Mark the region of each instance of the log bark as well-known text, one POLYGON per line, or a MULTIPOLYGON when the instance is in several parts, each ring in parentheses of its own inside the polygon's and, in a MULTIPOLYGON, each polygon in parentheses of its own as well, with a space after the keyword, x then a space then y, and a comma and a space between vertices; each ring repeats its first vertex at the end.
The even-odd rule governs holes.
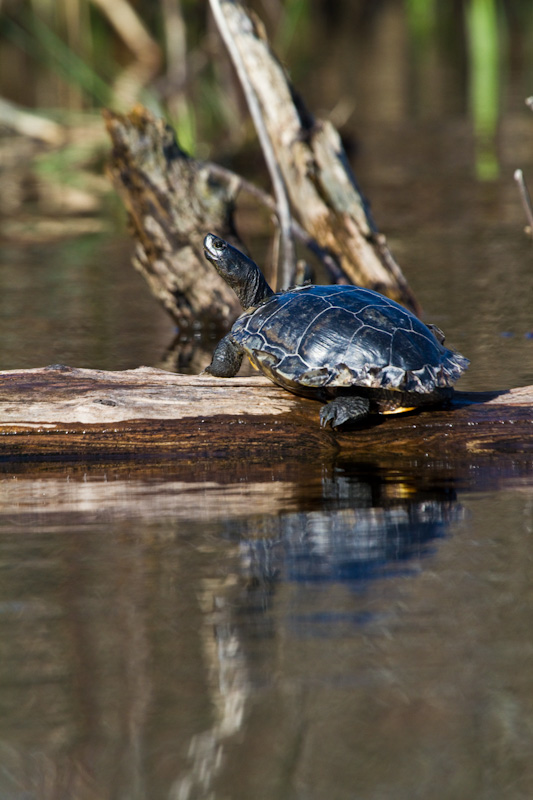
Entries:
POLYGON ((233 220, 233 209, 237 186, 228 180, 218 180, 211 172, 208 166, 188 157, 179 147, 172 130, 162 119, 155 119, 143 106, 136 106, 127 116, 104 110, 104 117, 113 148, 109 170, 112 181, 127 210, 130 231, 135 242, 134 265, 147 281, 151 291, 181 327, 188 327, 208 314, 210 322, 226 330, 241 310, 235 295, 203 256, 203 238, 210 230, 244 250, 236 235, 233 220))
POLYGON ((482 458, 533 459, 533 386, 492 393, 456 393, 451 408, 424 410, 417 413, 375 418, 352 430, 335 431, 319 428, 319 403, 289 394, 262 377, 219 379, 206 376, 178 375, 150 368, 114 372, 53 366, 45 368, 0 372, 0 458, 1 462, 32 461, 163 461, 169 459, 198 465, 224 459, 261 463, 291 459, 316 463, 317 458, 399 458, 464 460, 482 458))

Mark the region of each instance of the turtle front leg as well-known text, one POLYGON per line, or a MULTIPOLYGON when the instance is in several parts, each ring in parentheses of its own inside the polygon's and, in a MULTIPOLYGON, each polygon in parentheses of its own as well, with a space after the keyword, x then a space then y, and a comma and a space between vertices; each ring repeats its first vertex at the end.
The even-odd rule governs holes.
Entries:
POLYGON ((330 423, 333 429, 347 422, 359 421, 368 415, 370 407, 369 401, 366 397, 347 395, 337 397, 323 406, 320 411, 320 423, 321 427, 325 427, 330 423))
POLYGON ((232 377, 236 375, 241 367, 244 351, 232 338, 230 333, 220 340, 213 353, 211 364, 205 369, 205 373, 218 377, 232 377))

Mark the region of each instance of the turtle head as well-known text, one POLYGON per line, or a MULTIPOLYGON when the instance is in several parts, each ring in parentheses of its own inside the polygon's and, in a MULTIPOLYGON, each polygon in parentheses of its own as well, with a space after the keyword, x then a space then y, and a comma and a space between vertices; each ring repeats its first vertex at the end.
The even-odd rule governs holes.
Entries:
POLYGON ((209 233, 204 240, 204 255, 213 265, 217 271, 226 282, 236 293, 244 309, 254 306, 273 294, 273 293, 257 265, 253 260, 221 238, 209 233))

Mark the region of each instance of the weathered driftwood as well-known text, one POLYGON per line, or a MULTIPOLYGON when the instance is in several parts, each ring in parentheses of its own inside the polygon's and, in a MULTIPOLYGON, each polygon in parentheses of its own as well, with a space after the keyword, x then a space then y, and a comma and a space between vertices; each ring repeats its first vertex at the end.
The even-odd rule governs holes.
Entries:
POLYGON ((388 248, 384 236, 379 233, 349 165, 339 134, 330 122, 314 119, 290 83, 286 71, 270 49, 263 26, 253 19, 238 0, 211 0, 212 10, 247 95, 252 97, 257 108, 253 118, 261 138, 266 138, 273 152, 267 160, 276 162, 270 173, 279 166, 294 212, 304 228, 322 247, 335 255, 349 281, 378 290, 416 311, 418 306, 399 267, 388 248))
MULTIPOLYGON (((271 196, 225 168, 188 157, 179 147, 173 131, 163 120, 155 118, 147 109, 139 105, 126 115, 104 110, 106 126, 113 144, 109 167, 110 177, 126 208, 130 232, 135 244, 133 264, 146 280, 152 293, 175 320, 180 328, 208 319, 210 323, 224 332, 241 311, 237 298, 203 256, 203 238, 207 232, 213 232, 229 240, 240 249, 247 250, 236 234, 233 218, 234 201, 239 191, 246 191, 275 212, 276 206, 271 196)), ((336 261, 293 221, 293 232, 322 261, 335 279, 342 277, 336 261)))
POLYGON ((130 228, 135 244, 134 265, 146 279, 151 291, 180 326, 189 326, 208 312, 211 322, 227 328, 241 310, 233 292, 204 259, 202 242, 206 232, 211 230, 242 248, 235 234, 232 217, 236 186, 227 180, 217 180, 207 166, 190 158, 180 150, 172 130, 163 120, 155 118, 140 105, 126 115, 105 111, 104 116, 113 147, 110 169, 112 180, 126 207, 130 228))
POLYGON ((319 403, 291 395, 261 377, 220 379, 204 376, 179 375, 149 368, 112 372, 55 366, 46 368, 0 372, 0 460, 81 460, 116 461, 122 459, 176 460, 196 463, 224 459, 246 459, 247 463, 275 461, 295 457, 303 462, 340 454, 351 457, 461 459, 485 456, 533 456, 533 386, 499 393, 457 393, 451 408, 377 418, 369 425, 340 432, 319 428, 319 403))
MULTIPOLYGON (((239 190, 251 185, 229 171, 193 159, 181 150, 172 130, 163 120, 156 119, 140 105, 126 116, 105 110, 104 117, 113 146, 109 171, 114 185, 125 205, 135 246, 134 266, 143 274, 152 292, 180 326, 186 326, 209 315, 210 321, 226 329, 241 310, 234 295, 203 258, 202 241, 209 230, 244 249, 236 234, 233 218, 234 203, 239 190)), ((230 53, 240 53, 241 80, 257 104, 269 145, 264 146, 281 195, 288 195, 292 207, 280 212, 281 203, 258 191, 257 196, 277 211, 282 232, 304 238, 335 280, 343 279, 378 289, 418 312, 418 306, 383 237, 377 230, 347 162, 338 133, 330 123, 315 122, 296 97, 285 72, 241 5, 225 0, 219 5, 229 36, 230 53)))

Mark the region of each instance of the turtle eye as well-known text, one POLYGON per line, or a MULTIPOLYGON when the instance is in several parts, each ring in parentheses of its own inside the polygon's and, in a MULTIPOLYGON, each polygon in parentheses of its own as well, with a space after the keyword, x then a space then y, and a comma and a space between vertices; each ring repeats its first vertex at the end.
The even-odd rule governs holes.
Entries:
POLYGON ((225 246, 225 242, 220 239, 218 239, 213 242, 213 245, 214 249, 218 250, 222 250, 225 246))

